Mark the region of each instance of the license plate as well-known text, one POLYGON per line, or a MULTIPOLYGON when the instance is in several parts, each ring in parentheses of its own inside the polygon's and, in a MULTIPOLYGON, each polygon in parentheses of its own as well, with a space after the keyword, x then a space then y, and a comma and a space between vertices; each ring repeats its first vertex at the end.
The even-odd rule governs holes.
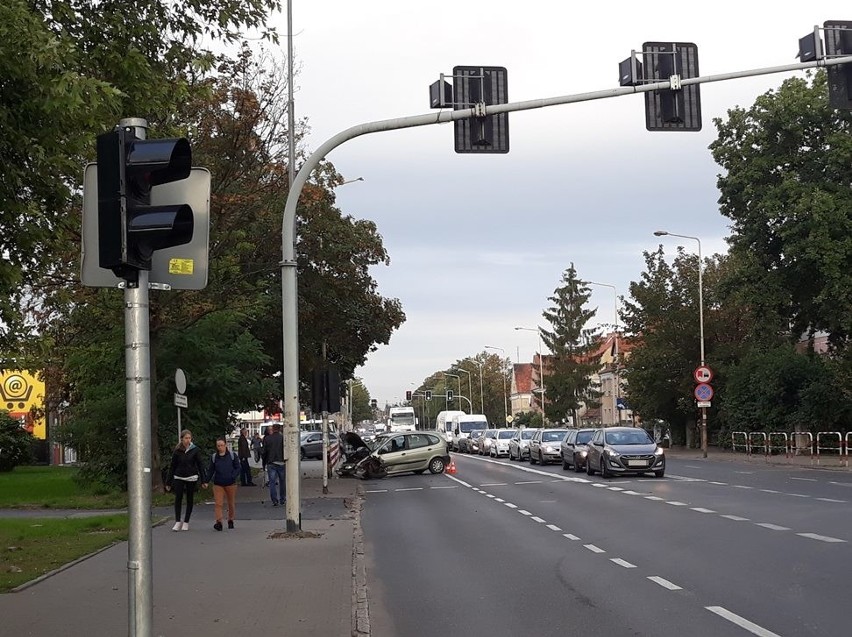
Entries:
POLYGON ((647 462, 642 460, 628 460, 626 465, 633 467, 643 467, 647 466, 647 462))

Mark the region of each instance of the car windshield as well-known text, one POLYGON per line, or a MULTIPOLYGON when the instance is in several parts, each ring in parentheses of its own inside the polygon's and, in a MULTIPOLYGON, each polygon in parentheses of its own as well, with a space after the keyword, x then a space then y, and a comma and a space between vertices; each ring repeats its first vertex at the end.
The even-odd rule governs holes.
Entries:
POLYGON ((520 432, 520 438, 523 440, 528 440, 532 438, 535 433, 535 429, 525 429, 520 432))
POLYGON ((553 442, 560 441, 564 438, 566 431, 552 431, 550 432, 542 432, 542 442, 553 442))
POLYGON ((462 421, 459 424, 460 431, 465 433, 469 433, 474 430, 483 430, 487 429, 487 422, 483 421, 462 421))
POLYGON ((582 431, 577 434, 576 444, 588 444, 591 440, 594 434, 594 431, 582 431))
POLYGON ((476 439, 483 436, 484 434, 484 430, 475 430, 471 432, 470 437, 472 439, 476 439))
POLYGON ((654 444, 648 435, 644 430, 638 429, 634 431, 605 432, 605 442, 609 444, 618 445, 641 445, 654 444))
POLYGON ((506 440, 510 439, 514 436, 514 432, 511 430, 502 430, 498 432, 498 439, 501 439, 506 440))

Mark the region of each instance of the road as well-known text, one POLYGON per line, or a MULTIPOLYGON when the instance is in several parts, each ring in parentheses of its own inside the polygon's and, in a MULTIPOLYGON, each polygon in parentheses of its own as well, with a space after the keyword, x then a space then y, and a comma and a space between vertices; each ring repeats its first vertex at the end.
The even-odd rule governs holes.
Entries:
POLYGON ((366 483, 363 516, 373 637, 433 635, 553 635, 690 637, 761 636, 839 636, 852 634, 846 610, 852 553, 852 475, 848 473, 669 457, 666 478, 603 478, 563 471, 559 465, 541 466, 455 454, 457 475, 400 476, 366 483))

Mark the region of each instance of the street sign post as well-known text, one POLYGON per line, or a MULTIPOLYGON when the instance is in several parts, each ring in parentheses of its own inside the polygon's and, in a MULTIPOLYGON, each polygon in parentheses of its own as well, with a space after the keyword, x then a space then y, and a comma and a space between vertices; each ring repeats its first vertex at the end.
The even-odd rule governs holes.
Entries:
POLYGON ((710 383, 714 376, 712 371, 707 365, 703 365, 697 367, 694 371, 694 379, 696 383, 710 383))

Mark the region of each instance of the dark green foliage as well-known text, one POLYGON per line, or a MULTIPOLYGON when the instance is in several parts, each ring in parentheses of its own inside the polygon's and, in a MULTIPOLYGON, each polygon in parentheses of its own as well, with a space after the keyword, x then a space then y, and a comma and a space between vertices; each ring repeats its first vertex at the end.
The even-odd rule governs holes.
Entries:
POLYGON ((18 420, 11 417, 8 411, 0 411, 0 472, 12 471, 16 466, 28 463, 31 459, 30 449, 33 439, 32 435, 23 428, 18 420))

